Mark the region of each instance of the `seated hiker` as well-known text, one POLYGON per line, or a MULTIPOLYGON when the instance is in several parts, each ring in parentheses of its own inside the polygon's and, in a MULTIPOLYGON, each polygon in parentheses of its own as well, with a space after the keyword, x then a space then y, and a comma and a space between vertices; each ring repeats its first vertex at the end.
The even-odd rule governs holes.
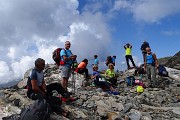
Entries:
POLYGON ((105 73, 105 76, 110 83, 113 83, 111 84, 116 86, 117 84, 117 80, 114 70, 114 66, 111 62, 108 66, 108 68, 105 73))
POLYGON ((137 68, 135 71, 135 76, 139 75, 144 74, 146 73, 144 68, 144 64, 142 64, 138 67, 137 68))
POLYGON ((81 74, 85 73, 85 77, 88 78, 89 78, 89 75, 87 67, 86 69, 88 62, 87 58, 86 60, 85 58, 78 66, 76 70, 77 73, 81 74))
POLYGON ((101 87, 101 88, 106 90, 110 90, 112 94, 119 94, 119 93, 115 91, 115 90, 112 86, 111 84, 106 81, 99 81, 100 76, 101 77, 99 72, 98 71, 98 67, 99 66, 95 65, 93 67, 93 73, 91 78, 94 80, 94 84, 99 87, 101 87))
POLYGON ((66 117, 68 116, 69 112, 64 110, 60 107, 61 103, 61 101, 58 97, 52 96, 52 91, 55 90, 60 94, 65 97, 69 97, 69 93, 60 85, 62 84, 57 83, 53 83, 46 86, 44 79, 44 76, 43 71, 45 67, 45 60, 39 58, 35 60, 35 68, 33 68, 31 72, 29 78, 28 76, 27 87, 28 90, 27 93, 28 98, 32 99, 33 100, 41 99, 45 99, 47 103, 49 103, 50 106, 52 110, 58 114, 60 114, 66 117), (51 101, 55 99, 56 99, 57 102, 55 103, 51 101), (59 101, 59 102, 57 101, 58 99, 59 101))

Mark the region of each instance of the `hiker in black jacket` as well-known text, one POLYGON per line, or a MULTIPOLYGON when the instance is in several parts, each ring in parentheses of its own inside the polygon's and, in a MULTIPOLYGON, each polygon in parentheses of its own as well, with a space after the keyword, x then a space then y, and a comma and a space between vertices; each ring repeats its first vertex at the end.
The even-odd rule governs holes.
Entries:
POLYGON ((149 47, 150 49, 149 43, 146 41, 145 40, 141 46, 141 50, 143 55, 143 59, 145 62, 146 53, 147 55, 146 48, 149 47))

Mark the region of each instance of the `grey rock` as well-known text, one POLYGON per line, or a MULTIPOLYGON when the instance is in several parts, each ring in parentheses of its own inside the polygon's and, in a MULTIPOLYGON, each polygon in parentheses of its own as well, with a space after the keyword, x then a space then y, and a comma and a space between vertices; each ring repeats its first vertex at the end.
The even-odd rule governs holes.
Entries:
POLYGON ((133 107, 133 104, 131 102, 126 104, 124 109, 123 112, 126 113, 130 111, 133 107))
POLYGON ((140 120, 142 115, 141 112, 138 111, 134 109, 130 109, 132 110, 129 112, 129 118, 132 120, 140 120))

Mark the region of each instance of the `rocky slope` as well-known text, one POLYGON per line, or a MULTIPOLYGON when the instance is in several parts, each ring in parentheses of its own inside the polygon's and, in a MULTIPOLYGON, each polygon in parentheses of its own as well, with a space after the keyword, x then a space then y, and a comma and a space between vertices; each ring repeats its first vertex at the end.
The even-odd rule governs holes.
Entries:
POLYGON ((162 58, 159 59, 159 63, 165 66, 170 68, 174 68, 180 70, 180 51, 178 52, 174 55, 175 56, 162 58))
MULTIPOLYGON (((98 119, 107 120, 105 119, 112 120, 172 120, 180 120, 180 71, 173 69, 168 69, 171 77, 164 78, 158 77, 159 84, 159 88, 146 88, 142 94, 136 92, 136 86, 127 86, 125 82, 124 83, 124 78, 129 75, 133 75, 134 70, 130 70, 123 73, 121 75, 118 79, 118 85, 117 89, 120 93, 119 95, 115 95, 109 94, 105 92, 98 88, 89 86, 85 87, 81 87, 84 79, 82 75, 76 74, 73 76, 76 81, 76 88, 74 97, 80 98, 77 101, 69 103, 64 103, 61 105, 71 112, 69 119, 72 120, 100 120, 98 119)), ((8 116, 12 114, 16 114, 20 113, 21 109, 34 102, 26 97, 26 89, 22 89, 26 83, 28 74, 30 70, 28 70, 25 74, 23 79, 18 85, 11 88, 5 89, 0 90, 0 120, 3 117, 8 116)), ((45 80, 47 84, 54 82, 59 82, 59 72, 58 68, 54 65, 46 65, 45 71, 45 80)), ((51 120, 68 119, 53 113, 51 116, 51 120)), ((69 83, 70 88, 69 89, 71 92, 72 88, 72 77, 69 83)), ((146 83, 145 77, 143 77, 143 81, 146 83)), ((136 76, 137 80, 140 76, 136 76)), ((55 92, 54 95, 58 95, 55 92)))

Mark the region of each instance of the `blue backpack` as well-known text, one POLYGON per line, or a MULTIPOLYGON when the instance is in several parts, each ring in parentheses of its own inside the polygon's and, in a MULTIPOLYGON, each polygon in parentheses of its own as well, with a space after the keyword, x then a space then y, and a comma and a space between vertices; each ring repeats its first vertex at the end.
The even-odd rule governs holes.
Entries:
POLYGON ((126 77, 126 82, 128 86, 133 86, 135 84, 135 80, 134 76, 130 76, 126 77))
POLYGON ((163 65, 159 65, 158 71, 158 75, 165 77, 168 77, 168 73, 166 69, 163 65))

